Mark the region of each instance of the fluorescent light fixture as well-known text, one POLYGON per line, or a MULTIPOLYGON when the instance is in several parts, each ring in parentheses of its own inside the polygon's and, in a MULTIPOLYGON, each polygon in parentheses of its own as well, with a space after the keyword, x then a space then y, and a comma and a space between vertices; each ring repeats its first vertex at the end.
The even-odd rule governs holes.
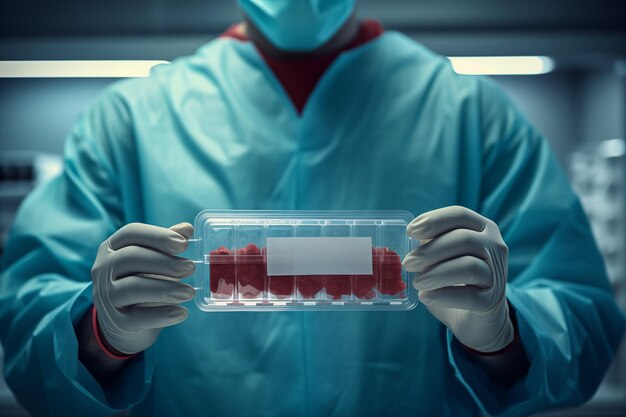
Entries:
MULTIPOLYGON (((158 60, 108 60, 34 61, 0 61, 0 78, 111 78, 144 77, 148 76, 152 67, 156 65, 169 63, 168 61, 158 60)), ((455 72, 460 74, 483 75, 527 75, 548 73, 554 69, 554 62, 551 58, 544 56, 485 56, 483 57, 449 57, 455 72)))
POLYGON ((165 64, 169 61, 149 60, 78 60, 68 61, 64 60, 52 61, 36 61, 0 61, 0 78, 111 78, 144 77, 148 76, 152 67, 159 64, 165 64))
POLYGON ((608 158, 623 157, 626 153, 626 142, 622 139, 617 138, 603 141, 600 146, 600 152, 602 156, 608 158))
POLYGON ((550 57, 542 56, 484 56, 482 57, 449 57, 454 71, 460 74, 477 75, 535 75, 548 73, 554 69, 554 61, 550 57))

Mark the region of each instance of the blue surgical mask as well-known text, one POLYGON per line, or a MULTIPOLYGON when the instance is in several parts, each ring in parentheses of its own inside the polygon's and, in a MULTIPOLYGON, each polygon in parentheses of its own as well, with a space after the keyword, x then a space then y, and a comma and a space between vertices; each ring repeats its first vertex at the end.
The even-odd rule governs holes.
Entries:
POLYGON ((355 0, 237 0, 240 6, 246 14, 248 18, 273 45, 282 50, 301 52, 313 50, 321 46, 333 37, 351 15, 354 9, 355 0))

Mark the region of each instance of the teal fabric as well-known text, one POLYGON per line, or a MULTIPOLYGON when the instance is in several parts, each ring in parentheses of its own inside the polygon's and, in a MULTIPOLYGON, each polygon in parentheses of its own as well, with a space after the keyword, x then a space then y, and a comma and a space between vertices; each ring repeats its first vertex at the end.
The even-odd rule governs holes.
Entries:
POLYGON ((603 264, 578 201, 546 143, 495 86, 482 78, 456 75, 445 60, 398 33, 388 32, 375 40, 340 55, 320 80, 300 116, 252 44, 224 38, 211 42, 194 55, 155 69, 149 78, 123 81, 107 91, 94 107, 86 111, 67 140, 65 173, 35 190, 23 204, 11 233, 1 278, 0 333, 6 352, 6 378, 22 403, 36 415, 100 416, 132 407, 133 415, 386 416, 438 415, 475 416, 481 412, 512 417, 555 406, 580 404, 593 394, 624 332, 625 322, 613 299, 603 264), (468 354, 421 305, 411 312, 202 313, 189 303, 190 315, 186 322, 164 330, 154 346, 131 361, 114 390, 102 390, 77 359, 77 343, 72 326, 91 303, 90 269, 99 244, 123 224, 137 221, 163 226, 192 220, 200 209, 403 209, 415 214, 453 204, 466 206, 497 222, 510 249, 508 299, 517 312, 521 340, 532 364, 528 376, 508 391, 498 387, 467 358, 468 354))

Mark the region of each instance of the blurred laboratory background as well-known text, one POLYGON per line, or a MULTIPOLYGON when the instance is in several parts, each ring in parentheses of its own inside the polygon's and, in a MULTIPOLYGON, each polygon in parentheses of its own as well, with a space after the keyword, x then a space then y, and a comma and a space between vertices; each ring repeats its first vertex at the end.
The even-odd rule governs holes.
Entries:
MULTIPOLYGON (((626 309, 626 46, 626 0, 529 0, 516 2, 496 0, 359 0, 359 16, 378 18, 388 30, 400 30, 438 53, 451 57, 484 57, 541 56, 529 63, 528 74, 491 75, 508 93, 526 115, 549 140, 563 167, 569 173, 590 217, 621 307, 626 309)), ((53 2, 23 0, 2 2, 0 6, 0 257, 3 251, 8 229, 21 200, 32 187, 61 171, 64 140, 81 111, 93 103, 107 86, 119 80, 102 65, 98 71, 75 71, 80 65, 54 67, 56 72, 42 72, 15 61, 170 60, 191 53, 241 18, 234 0, 117 0, 97 1, 57 0, 53 2)), ((626 415, 626 346, 623 342, 620 354, 593 400, 582 408, 554 413, 549 415, 626 415)), ((0 377, 0 416, 26 416, 11 394, 9 389, 0 377)), ((486 69, 480 62, 457 60, 458 71, 504 73, 510 72, 495 65, 486 69)), ((136 76, 142 74, 131 71, 119 76, 136 76)))

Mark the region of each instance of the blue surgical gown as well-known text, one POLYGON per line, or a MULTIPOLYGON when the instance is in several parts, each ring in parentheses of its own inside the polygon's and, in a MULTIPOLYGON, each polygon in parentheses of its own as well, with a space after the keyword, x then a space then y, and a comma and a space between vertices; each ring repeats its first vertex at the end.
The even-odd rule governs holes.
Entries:
POLYGON ((400 34, 389 31, 373 41, 341 54, 320 79, 301 114, 296 112, 281 85, 251 43, 222 38, 210 42, 194 55, 154 69, 149 78, 122 81, 111 88, 80 119, 66 141, 64 174, 38 188, 24 201, 10 235, 1 278, 0 332, 6 352, 5 376, 20 401, 35 415, 101 416, 131 408, 136 416, 405 416, 427 415, 476 416, 482 411, 495 415, 521 415, 554 406, 580 404, 592 395, 613 355, 624 330, 624 320, 615 303, 600 256, 581 207, 544 139, 490 81, 455 74, 446 60, 400 34), (183 324, 164 329, 155 345, 130 361, 114 387, 102 389, 77 358, 77 342, 73 326, 92 305, 90 271, 99 244, 126 222, 142 222, 163 226, 192 220, 200 209, 401 209, 416 213, 455 204, 468 207, 497 222, 510 249, 508 299, 517 312, 520 338, 531 363, 528 374, 509 390, 495 384, 422 305, 409 312, 203 313, 189 303, 190 316, 183 324))

